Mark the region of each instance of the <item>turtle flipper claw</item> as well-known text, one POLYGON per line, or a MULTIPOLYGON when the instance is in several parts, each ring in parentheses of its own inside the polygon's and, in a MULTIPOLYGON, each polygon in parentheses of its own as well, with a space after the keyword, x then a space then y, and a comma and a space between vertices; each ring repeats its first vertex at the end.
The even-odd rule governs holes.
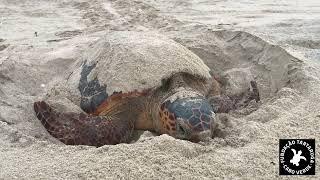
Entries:
POLYGON ((34 102, 34 108, 37 117, 41 122, 48 132, 54 137, 58 139, 65 144, 70 145, 90 145, 99 147, 100 146, 108 144, 116 144, 128 141, 131 135, 133 128, 133 123, 125 119, 118 119, 110 117, 102 116, 95 116, 83 113, 75 113, 71 112, 65 113, 61 113, 56 111, 52 108, 44 101, 34 102))

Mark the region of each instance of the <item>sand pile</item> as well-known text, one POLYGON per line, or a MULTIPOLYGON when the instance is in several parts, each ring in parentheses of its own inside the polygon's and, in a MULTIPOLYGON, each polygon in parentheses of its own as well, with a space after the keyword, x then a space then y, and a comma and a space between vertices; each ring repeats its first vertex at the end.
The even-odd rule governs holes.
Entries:
MULTIPOLYGON (((0 179, 85 179, 92 178, 115 179, 126 178, 139 179, 169 179, 180 178, 193 179, 235 177, 272 179, 278 177, 278 138, 319 138, 320 118, 320 79, 319 64, 305 57, 305 53, 294 47, 288 47, 287 51, 276 45, 271 44, 254 35, 239 31, 213 31, 210 26, 179 21, 172 17, 164 16, 165 12, 160 12, 156 8, 141 1, 122 0, 104 1, 69 0, 41 1, 30 0, 25 2, 7 0, 0 2, 0 12, 3 16, 0 25, 0 179), (33 102, 42 98, 80 56, 89 45, 107 32, 120 30, 143 31, 156 31, 174 40, 194 52, 209 66, 214 67, 217 74, 227 74, 230 82, 240 77, 244 71, 256 79, 262 98, 259 104, 254 103, 245 108, 219 115, 219 131, 214 139, 196 144, 186 141, 178 140, 166 135, 156 136, 146 131, 137 142, 130 144, 122 144, 97 148, 85 146, 66 146, 51 137, 34 115, 32 107, 33 102)), ((314 52, 312 57, 320 57, 314 52)))

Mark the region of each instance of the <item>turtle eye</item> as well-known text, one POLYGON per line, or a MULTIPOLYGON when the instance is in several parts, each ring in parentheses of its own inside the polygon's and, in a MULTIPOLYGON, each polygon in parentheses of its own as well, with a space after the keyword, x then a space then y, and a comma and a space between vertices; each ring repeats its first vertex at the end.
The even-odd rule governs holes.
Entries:
POLYGON ((186 134, 187 131, 184 126, 183 126, 179 123, 177 123, 177 132, 179 132, 181 134, 186 134))
POLYGON ((189 127, 186 123, 185 125, 184 120, 182 120, 179 118, 178 120, 177 118, 177 122, 176 124, 177 130, 176 134, 178 138, 185 139, 189 139, 192 133, 192 131, 191 127, 189 127))
POLYGON ((181 132, 181 134, 185 134, 186 132, 186 131, 183 126, 181 126, 178 122, 177 127, 177 131, 181 132))

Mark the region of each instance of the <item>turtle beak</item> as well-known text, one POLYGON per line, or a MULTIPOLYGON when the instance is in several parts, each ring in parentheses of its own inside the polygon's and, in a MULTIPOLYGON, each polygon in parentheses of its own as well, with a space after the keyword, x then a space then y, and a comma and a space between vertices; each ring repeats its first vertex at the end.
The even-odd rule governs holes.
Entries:
POLYGON ((190 140, 192 142, 198 142, 200 141, 200 137, 204 135, 204 134, 207 135, 208 133, 209 137, 211 133, 211 129, 210 126, 206 126, 202 128, 199 129, 198 127, 193 127, 188 123, 186 123, 186 121, 182 119, 178 118, 176 122, 176 127, 177 131, 176 132, 176 137, 180 139, 190 140))

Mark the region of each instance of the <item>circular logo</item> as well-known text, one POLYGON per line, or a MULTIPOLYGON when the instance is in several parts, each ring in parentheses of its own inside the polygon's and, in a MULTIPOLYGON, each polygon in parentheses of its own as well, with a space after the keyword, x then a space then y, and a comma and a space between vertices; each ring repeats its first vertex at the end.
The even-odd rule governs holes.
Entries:
POLYGON ((280 175, 311 175, 315 173, 315 146, 314 139, 288 139, 286 140, 280 140, 279 164, 280 166, 280 175))

